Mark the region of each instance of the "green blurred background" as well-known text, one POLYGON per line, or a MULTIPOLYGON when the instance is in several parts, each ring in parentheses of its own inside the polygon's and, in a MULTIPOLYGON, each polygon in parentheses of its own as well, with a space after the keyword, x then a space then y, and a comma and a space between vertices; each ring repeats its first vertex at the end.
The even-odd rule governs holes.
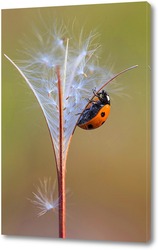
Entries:
MULTIPOLYGON (((70 25, 74 20, 88 33, 95 29, 100 35, 100 41, 102 52, 100 56, 100 65, 110 67, 114 73, 138 63, 139 67, 121 76, 116 81, 125 88, 119 95, 111 93, 111 113, 106 123, 101 127, 93 131, 87 131, 77 128, 73 137, 68 155, 66 184, 69 191, 67 197, 67 238, 86 240, 131 241, 145 241, 149 239, 150 227, 150 187, 149 183, 150 173, 150 136, 149 132, 150 122, 150 86, 149 75, 150 71, 149 52, 149 5, 145 2, 133 3, 59 7, 2 10, 2 51, 13 59, 20 57, 18 50, 21 46, 19 41, 23 40, 24 35, 29 37, 31 26, 35 23, 40 27, 39 12, 50 27, 56 19, 62 20, 70 25)), ((2 173, 3 183, 3 203, 2 218, 3 222, 2 229, 3 234, 16 235, 58 237, 58 216, 51 211, 38 219, 36 209, 26 198, 32 198, 32 193, 35 189, 34 184, 38 186, 38 180, 51 176, 54 181, 56 177, 56 173, 54 157, 48 130, 41 110, 33 94, 17 71, 6 58, 2 56, 3 124, 2 130, 3 140, 3 169, 2 173)), ((79 28, 74 31, 79 34, 79 28)))

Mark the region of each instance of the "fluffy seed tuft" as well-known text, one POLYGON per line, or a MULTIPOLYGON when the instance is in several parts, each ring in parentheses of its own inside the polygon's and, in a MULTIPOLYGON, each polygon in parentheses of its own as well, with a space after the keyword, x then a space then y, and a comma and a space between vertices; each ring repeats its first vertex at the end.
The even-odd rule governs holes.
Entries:
POLYGON ((99 67, 98 62, 97 53, 99 46, 95 41, 95 35, 91 32, 88 37, 84 37, 82 29, 77 40, 72 34, 70 34, 65 26, 61 25, 59 28, 55 27, 49 31, 41 33, 36 30, 34 38, 32 40, 32 45, 29 40, 28 46, 26 43, 23 52, 22 60, 17 60, 16 63, 6 56, 18 70, 24 78, 34 93, 43 111, 48 125, 53 143, 57 163, 59 159, 59 117, 58 84, 57 67, 60 67, 60 74, 62 91, 63 107, 62 106, 63 114, 63 160, 65 160, 67 153, 71 137, 76 125, 79 115, 83 110, 87 103, 87 99, 90 99, 93 95, 92 89, 98 89, 107 81, 112 77, 112 74, 104 68, 99 67))
POLYGON ((39 185, 34 187, 36 188, 36 191, 31 193, 34 195, 33 196, 33 198, 27 200, 30 200, 32 204, 33 204, 38 208, 39 212, 38 211, 38 216, 42 216, 43 215, 47 212, 51 210, 55 211, 56 209, 59 205, 59 198, 55 199, 54 197, 55 187, 55 182, 53 186, 52 183, 51 178, 44 178, 44 180, 43 181, 39 180, 39 185))

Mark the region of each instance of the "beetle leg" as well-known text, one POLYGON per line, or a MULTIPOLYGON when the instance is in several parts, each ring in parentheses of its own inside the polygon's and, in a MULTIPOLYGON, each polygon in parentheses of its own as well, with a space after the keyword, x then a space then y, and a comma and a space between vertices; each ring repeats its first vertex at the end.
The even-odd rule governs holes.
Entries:
POLYGON ((94 96, 98 97, 98 98, 101 102, 101 96, 100 98, 101 93, 96 93, 96 88, 94 89, 92 89, 94 96))
POLYGON ((96 88, 95 88, 93 89, 92 90, 92 91, 95 96, 97 96, 96 92, 96 88))
POLYGON ((87 98, 86 97, 87 102, 95 104, 97 101, 87 98))

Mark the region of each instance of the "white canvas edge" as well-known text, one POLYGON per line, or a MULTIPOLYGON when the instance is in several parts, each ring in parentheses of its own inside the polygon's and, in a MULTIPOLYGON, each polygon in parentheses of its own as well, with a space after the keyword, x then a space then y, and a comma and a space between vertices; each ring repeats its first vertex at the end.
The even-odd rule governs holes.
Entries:
MULTIPOLYGON (((153 123, 151 129, 155 131, 152 132, 152 161, 153 165, 152 174, 152 182, 154 183, 152 186, 152 200, 153 198, 152 207, 152 237, 151 242, 147 243, 129 243, 107 242, 106 241, 102 242, 83 241, 67 240, 53 240, 41 238, 16 237, 10 236, 0 236, 0 249, 11 249, 16 248, 16 250, 27 249, 31 250, 35 249, 41 250, 50 249, 68 249, 70 250, 75 248, 77 250, 82 248, 82 250, 87 249, 96 250, 96 249, 100 250, 104 249, 109 250, 124 250, 132 249, 136 250, 147 249, 153 250, 158 249, 158 212, 156 213, 158 210, 158 196, 156 197, 157 192, 158 194, 158 156, 157 152, 158 144, 158 132, 155 130, 158 126, 158 70, 156 73, 156 69, 158 64, 158 50, 156 49, 158 42, 158 33, 156 29, 158 26, 158 1, 152 0, 146 1, 151 4, 152 8, 152 39, 153 37, 152 46, 152 57, 153 70, 152 77, 153 85, 152 87, 154 91, 152 91, 153 95, 153 103, 152 101, 153 109, 152 113, 153 119, 153 123)), ((25 1, 11 0, 7 0, 0 3, 1 9, 15 8, 36 7, 55 6, 70 5, 74 5, 106 3, 141 2, 146 2, 144 1, 127 1, 122 0, 118 1, 109 1, 83 0, 79 0, 73 1, 67 0, 66 3, 62 0, 56 0, 52 1, 48 0, 29 0, 25 1)))

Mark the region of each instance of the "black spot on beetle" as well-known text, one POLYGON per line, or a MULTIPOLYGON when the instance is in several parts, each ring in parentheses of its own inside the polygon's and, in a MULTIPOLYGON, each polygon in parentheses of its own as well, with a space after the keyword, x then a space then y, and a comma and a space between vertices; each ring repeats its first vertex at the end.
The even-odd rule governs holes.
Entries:
POLYGON ((102 112, 101 115, 101 117, 104 117, 105 116, 105 112, 102 112))
POLYGON ((93 129, 93 125, 91 124, 89 124, 88 127, 88 129, 93 129))

